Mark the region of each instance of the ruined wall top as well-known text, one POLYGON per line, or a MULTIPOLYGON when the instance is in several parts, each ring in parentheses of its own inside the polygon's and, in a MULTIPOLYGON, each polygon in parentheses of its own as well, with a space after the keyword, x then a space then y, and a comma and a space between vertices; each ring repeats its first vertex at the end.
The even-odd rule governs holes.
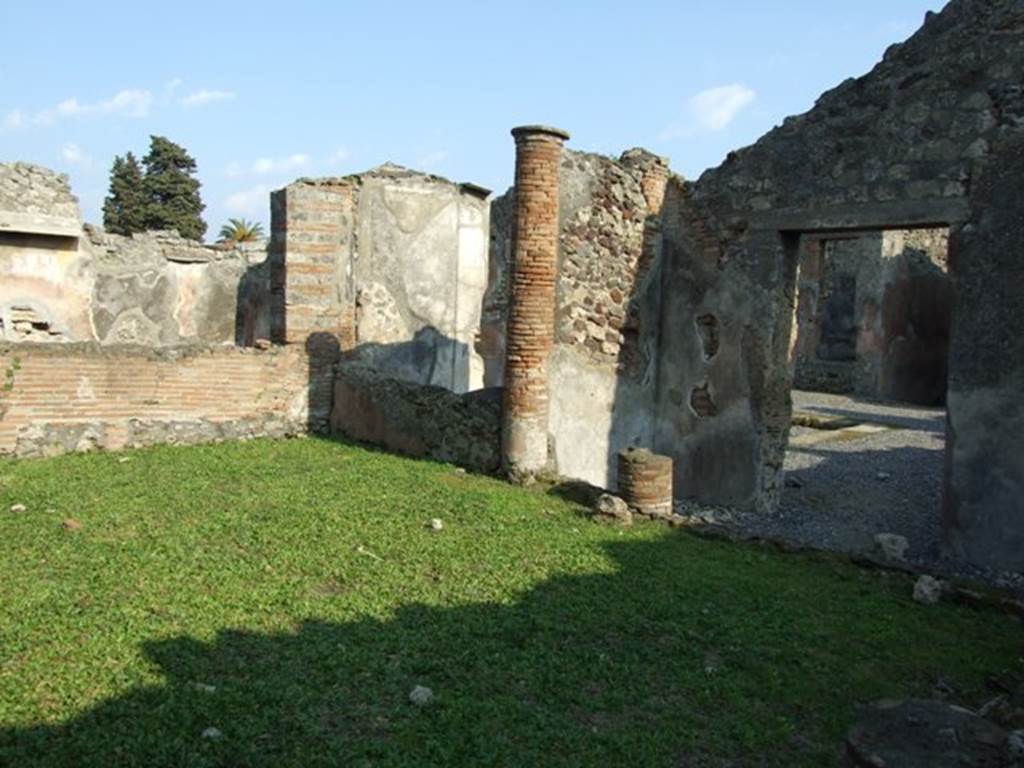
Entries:
POLYGON ((378 180, 405 186, 444 186, 475 197, 484 198, 490 195, 491 190, 469 182, 454 182, 444 177, 413 169, 390 162, 385 163, 365 171, 344 176, 326 177, 301 177, 292 182, 288 187, 302 186, 325 187, 358 187, 367 181, 378 180))
POLYGON ((109 266, 158 264, 162 261, 185 264, 201 264, 221 262, 238 262, 251 265, 266 259, 266 241, 262 240, 228 245, 221 243, 207 244, 183 238, 174 230, 157 230, 138 233, 128 236, 110 233, 101 228, 86 224, 84 230, 90 251, 97 259, 99 268, 109 266))
POLYGON ((76 236, 80 233, 81 221, 77 199, 71 193, 68 177, 41 166, 16 162, 12 163, 0 163, 0 231, 76 236))
MULTIPOLYGON (((729 209, 766 213, 776 229, 796 228, 815 223, 786 218, 787 211, 800 213, 837 206, 860 207, 860 213, 849 216, 850 225, 871 224, 872 205, 890 217, 903 206, 905 220, 888 224, 944 223, 964 217, 969 182, 997 136, 1024 128, 1024 3, 1017 0, 953 0, 940 14, 929 13, 922 28, 905 43, 892 46, 868 75, 849 79, 821 96, 809 113, 787 119, 753 145, 730 154, 722 166, 704 173, 695 186, 695 198, 724 213, 729 209)), ((843 217, 821 222, 822 226, 844 226, 843 217)))

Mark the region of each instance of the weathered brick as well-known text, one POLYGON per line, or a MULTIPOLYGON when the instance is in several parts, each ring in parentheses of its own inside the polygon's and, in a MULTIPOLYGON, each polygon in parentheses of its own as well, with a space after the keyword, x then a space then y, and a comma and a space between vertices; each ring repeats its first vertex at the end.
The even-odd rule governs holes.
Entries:
POLYGON ((569 135, 556 129, 528 126, 512 130, 516 145, 516 218, 510 281, 511 292, 507 333, 503 422, 502 456, 504 468, 512 475, 533 474, 545 468, 548 462, 548 413, 547 368, 554 337, 555 289, 557 275, 559 170, 563 143, 569 135))

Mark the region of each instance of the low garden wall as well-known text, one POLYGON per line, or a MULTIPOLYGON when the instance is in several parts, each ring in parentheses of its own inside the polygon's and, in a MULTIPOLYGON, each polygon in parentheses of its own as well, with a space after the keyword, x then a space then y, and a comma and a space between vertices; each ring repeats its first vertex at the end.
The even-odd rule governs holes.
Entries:
POLYGON ((301 346, 257 350, 220 346, 196 346, 156 349, 133 346, 103 346, 94 343, 48 344, 0 344, 0 455, 30 457, 96 449, 116 449, 164 443, 197 443, 262 436, 288 436, 325 426, 330 404, 319 381, 330 376, 334 360, 317 361, 301 346))
POLYGON ((420 385, 385 377, 362 365, 350 363, 338 366, 334 387, 334 399, 330 422, 331 433, 374 444, 404 454, 450 462, 478 472, 496 472, 500 467, 500 426, 501 388, 490 388, 459 395, 441 387, 420 385))

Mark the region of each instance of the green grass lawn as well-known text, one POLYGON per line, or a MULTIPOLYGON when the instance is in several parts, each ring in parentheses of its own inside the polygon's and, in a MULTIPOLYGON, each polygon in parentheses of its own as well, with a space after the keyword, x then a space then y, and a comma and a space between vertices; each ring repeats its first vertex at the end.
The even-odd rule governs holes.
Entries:
POLYGON ((982 698, 987 675, 1020 666, 1021 625, 996 613, 947 605, 920 607, 910 600, 911 582, 815 557, 779 554, 759 547, 707 541, 651 523, 624 530, 590 523, 569 500, 454 471, 450 466, 404 459, 341 443, 311 439, 87 455, 0 464, 0 766, 561 766, 807 766, 836 764, 839 744, 860 703, 883 697, 928 695, 941 676, 968 702, 982 698), (416 684, 431 687, 435 701, 419 708, 407 699, 416 684), (81 530, 62 529, 65 518, 80 520, 81 530), (428 529, 434 516, 445 521, 441 532, 428 529), (220 739, 202 738, 210 726, 223 733, 220 739))

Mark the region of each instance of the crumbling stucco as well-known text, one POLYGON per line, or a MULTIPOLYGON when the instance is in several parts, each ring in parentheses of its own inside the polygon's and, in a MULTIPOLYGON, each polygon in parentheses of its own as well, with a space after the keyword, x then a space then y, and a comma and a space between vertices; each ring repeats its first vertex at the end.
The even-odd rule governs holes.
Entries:
POLYGON ((474 347, 487 280, 487 240, 489 207, 486 190, 387 164, 367 172, 342 178, 302 179, 273 194, 272 272, 279 273, 277 310, 283 339, 313 331, 337 332, 343 347, 360 360, 396 378, 462 392, 484 386, 484 362, 474 347))
POLYGON ((175 345, 185 343, 235 343, 237 327, 248 323, 254 336, 269 327, 268 308, 262 296, 265 286, 245 277, 265 259, 264 246, 258 243, 229 248, 185 240, 172 232, 148 232, 126 237, 81 224, 77 204, 68 187, 67 178, 37 166, 0 163, 0 340, 11 342, 63 342, 96 341, 105 344, 175 345))

